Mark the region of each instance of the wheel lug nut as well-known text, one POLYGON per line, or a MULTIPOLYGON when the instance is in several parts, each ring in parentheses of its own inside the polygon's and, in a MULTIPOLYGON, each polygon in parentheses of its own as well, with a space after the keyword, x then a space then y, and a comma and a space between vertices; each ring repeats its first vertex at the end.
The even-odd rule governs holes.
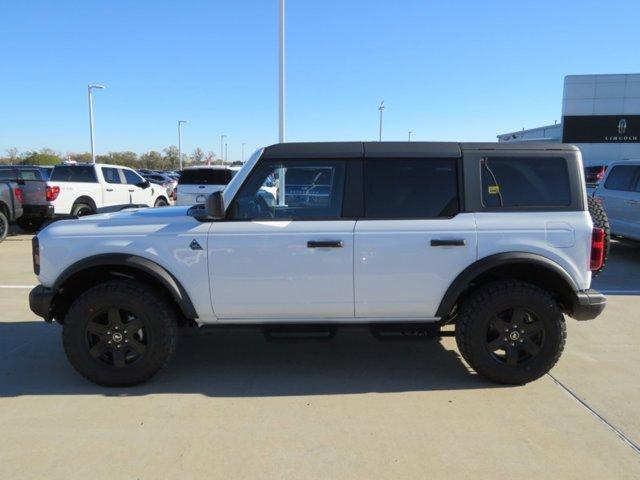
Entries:
POLYGON ((107 331, 107 335, 110 335, 111 333, 111 331, 107 331))
POLYGON ((111 344, 113 342, 109 341, 108 340, 108 344, 111 344))
POLYGON ((523 343, 523 340, 521 338, 520 343, 523 343))
MULTIPOLYGON (((515 347, 515 343, 511 343, 512 348, 514 345, 515 347)), ((119 347, 118 346, 118 348, 119 348, 119 347)))
POLYGON ((127 330, 124 330, 124 333, 127 334, 128 333, 127 330))

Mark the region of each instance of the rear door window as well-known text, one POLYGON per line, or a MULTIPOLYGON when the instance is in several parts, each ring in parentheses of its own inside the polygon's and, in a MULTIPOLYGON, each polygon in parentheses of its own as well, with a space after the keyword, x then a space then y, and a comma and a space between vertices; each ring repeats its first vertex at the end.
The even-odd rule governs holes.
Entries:
POLYGON ((97 183, 97 180, 94 167, 90 166, 55 166, 51 175, 51 181, 72 182, 97 183))
POLYGON ((16 171, 12 168, 0 168, 0 180, 3 181, 15 181, 17 176, 16 171))
POLYGON ((484 206, 489 208, 538 207, 562 207, 571 205, 571 185, 566 160, 560 157, 539 157, 535 158, 519 157, 485 157, 481 161, 482 201, 484 206))
POLYGON ((626 191, 633 191, 636 179, 640 170, 640 166, 632 165, 618 165, 613 167, 605 183, 605 189, 609 190, 626 191))
POLYGON ((113 184, 121 184, 122 182, 117 168, 106 167, 102 167, 102 173, 106 183, 113 184))
POLYGON ((187 169, 183 171, 179 181, 180 185, 224 185, 228 184, 231 178, 230 171, 226 169, 221 169, 195 168, 193 169, 187 169))
POLYGON ((364 186, 365 218, 379 219, 436 218, 455 216, 459 211, 457 159, 422 158, 416 159, 382 159, 373 158, 365 160, 365 181, 364 186))

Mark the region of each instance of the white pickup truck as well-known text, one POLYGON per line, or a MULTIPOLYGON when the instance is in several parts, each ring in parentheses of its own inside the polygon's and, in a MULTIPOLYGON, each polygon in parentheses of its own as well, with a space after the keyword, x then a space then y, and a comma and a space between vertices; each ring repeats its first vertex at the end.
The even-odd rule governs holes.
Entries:
POLYGON ((151 184, 132 169, 122 166, 103 164, 82 164, 80 165, 57 165, 53 170, 49 183, 56 194, 51 203, 54 205, 56 215, 62 215, 83 216, 89 214, 96 213, 99 208, 130 204, 152 206, 165 206, 169 205, 166 190, 160 186, 151 184))

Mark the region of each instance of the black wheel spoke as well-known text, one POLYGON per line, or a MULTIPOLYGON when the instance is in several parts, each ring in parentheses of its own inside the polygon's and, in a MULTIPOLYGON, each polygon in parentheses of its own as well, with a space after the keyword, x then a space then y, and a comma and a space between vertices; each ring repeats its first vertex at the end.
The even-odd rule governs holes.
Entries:
POLYGON ((505 345, 504 339, 503 339, 502 335, 500 335, 486 345, 491 352, 493 352, 499 349, 503 349, 505 345))
POLYGON ((525 324, 522 326, 522 330, 524 330, 525 335, 529 337, 539 333, 543 330, 543 326, 541 322, 537 321, 536 322, 525 324))
POLYGON ((534 342, 529 338, 526 338, 522 344, 521 347, 525 352, 532 356, 534 356, 539 352, 541 347, 534 342))
POLYGON ((87 331, 92 334, 100 336, 105 335, 108 330, 108 326, 94 322, 90 322, 87 326, 87 331))
POLYGON ((519 357, 519 353, 517 348, 513 347, 510 347, 506 349, 506 361, 507 365, 513 366, 517 365, 519 357))
POLYGON ((517 307, 513 309, 513 312, 511 318, 512 323, 519 326, 524 324, 527 317, 526 311, 521 308, 517 307))
POLYGON ((102 356, 105 352, 107 350, 107 346, 104 342, 100 341, 90 348, 89 352, 92 357, 94 358, 98 358, 102 356))
POLYGON ((496 316, 490 322, 490 324, 491 328, 499 332, 500 335, 504 335, 502 334, 509 328, 510 324, 507 322, 496 316))
POLYGON ((115 349, 113 352, 113 362, 115 367, 124 367, 125 365, 125 352, 121 349, 115 349))
POLYGON ((120 328, 122 325, 122 318, 120 312, 118 308, 113 307, 108 310, 108 318, 109 324, 112 328, 116 328, 116 327, 120 328))
POLYGON ((124 330, 126 330, 128 336, 132 336, 136 333, 143 328, 143 323, 140 319, 134 318, 127 323, 123 325, 124 330))
POLYGON ((146 351, 146 345, 140 342, 136 339, 131 339, 133 340, 129 340, 128 345, 130 350, 139 355, 143 355, 146 351))

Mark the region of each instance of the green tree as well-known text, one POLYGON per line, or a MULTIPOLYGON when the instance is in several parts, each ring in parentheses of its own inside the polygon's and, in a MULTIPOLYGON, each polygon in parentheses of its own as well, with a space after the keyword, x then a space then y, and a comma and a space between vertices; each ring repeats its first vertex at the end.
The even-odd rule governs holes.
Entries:
POLYGON ((178 148, 173 145, 168 147, 163 150, 164 155, 164 159, 170 169, 175 169, 179 168, 178 148))
POLYGON ((47 148, 43 148, 38 152, 33 151, 25 153, 22 157, 21 164, 30 165, 55 165, 62 162, 62 158, 56 152, 51 149, 47 148))

